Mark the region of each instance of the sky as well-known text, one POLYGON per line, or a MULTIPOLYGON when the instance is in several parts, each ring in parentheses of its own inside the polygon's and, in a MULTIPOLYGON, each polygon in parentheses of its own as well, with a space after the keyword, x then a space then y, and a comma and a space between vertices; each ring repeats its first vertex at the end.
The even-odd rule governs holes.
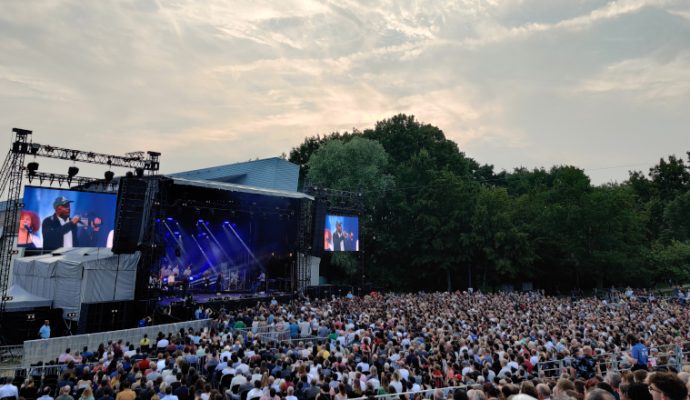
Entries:
MULTIPOLYGON (((625 181, 629 170, 646 170, 671 153, 684 158, 690 146, 690 0, 497 0, 335 1, 121 0, 1 0, 0 9, 0 131, 6 131, 8 148, 13 127, 32 129, 35 142, 111 154, 148 149, 161 152, 161 172, 174 172, 282 155, 311 135, 371 128, 378 122, 399 113, 411 114, 423 122, 438 126, 467 156, 500 169, 547 167, 566 164, 583 168, 595 184, 625 181)), ((92 175, 103 173, 96 167, 81 168, 92 175)))

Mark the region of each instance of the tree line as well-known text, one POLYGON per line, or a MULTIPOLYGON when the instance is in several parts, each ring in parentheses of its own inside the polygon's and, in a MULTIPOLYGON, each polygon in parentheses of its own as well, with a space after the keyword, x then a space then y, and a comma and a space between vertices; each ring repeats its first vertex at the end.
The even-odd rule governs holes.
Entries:
POLYGON ((401 114, 378 122, 370 129, 308 137, 290 151, 289 160, 299 165, 301 184, 363 193, 365 207, 360 223, 361 254, 324 254, 320 271, 332 282, 375 285, 403 290, 451 290, 470 287, 492 290, 508 284, 519 286, 526 282, 552 293, 564 293, 572 289, 617 286, 649 287, 662 284, 687 282, 690 277, 690 151, 687 161, 672 155, 662 159, 647 172, 631 171, 626 182, 593 186, 583 169, 569 165, 495 172, 493 165, 482 164, 466 155, 437 127, 417 121, 414 116, 401 114))

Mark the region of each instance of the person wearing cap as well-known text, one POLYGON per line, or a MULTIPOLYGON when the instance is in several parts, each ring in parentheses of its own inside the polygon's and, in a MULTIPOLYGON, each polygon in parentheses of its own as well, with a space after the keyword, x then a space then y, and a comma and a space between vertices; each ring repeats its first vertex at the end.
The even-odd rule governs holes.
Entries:
POLYGON ((46 250, 52 250, 63 247, 78 247, 77 230, 77 225, 80 221, 80 217, 76 216, 70 218, 71 209, 70 205, 72 201, 63 196, 59 196, 53 201, 54 214, 44 219, 42 224, 43 234, 43 248, 46 250))

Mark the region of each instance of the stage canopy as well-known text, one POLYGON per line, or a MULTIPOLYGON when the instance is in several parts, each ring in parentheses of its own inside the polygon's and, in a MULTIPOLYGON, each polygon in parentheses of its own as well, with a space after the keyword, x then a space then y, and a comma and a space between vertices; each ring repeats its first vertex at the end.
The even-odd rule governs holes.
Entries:
POLYGON ((43 296, 51 301, 54 308, 62 308, 66 316, 70 313, 80 313, 81 303, 93 303, 134 299, 134 295, 137 266, 141 253, 114 255, 108 248, 73 248, 71 249, 59 249, 50 254, 16 259, 13 268, 13 284, 20 286, 32 295, 43 296))
POLYGON ((174 184, 179 185, 193 186, 203 188, 214 189, 233 192, 237 192, 260 195, 299 199, 304 199, 315 200, 312 196, 299 192, 280 190, 248 186, 230 183, 219 182, 203 180, 195 180, 173 177, 174 184))
POLYGON ((41 307, 50 307, 52 303, 52 300, 30 293, 17 284, 15 283, 7 289, 7 290, 3 295, 12 297, 12 300, 6 302, 6 311, 10 312, 19 311, 26 311, 41 307))

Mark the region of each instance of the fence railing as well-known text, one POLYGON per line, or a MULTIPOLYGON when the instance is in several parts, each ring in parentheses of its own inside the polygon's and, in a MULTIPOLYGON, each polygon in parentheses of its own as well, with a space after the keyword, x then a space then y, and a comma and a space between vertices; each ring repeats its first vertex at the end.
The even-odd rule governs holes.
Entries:
MULTIPOLYGON (((672 345, 657 346, 658 352, 656 355, 650 355, 650 359, 654 359, 658 361, 665 359, 666 363, 656 365, 656 367, 665 367, 674 369, 680 371, 684 365, 690 364, 690 341, 678 344, 672 345)), ((598 363, 602 372, 612 371, 617 372, 628 370, 632 367, 626 362, 622 362, 624 357, 622 352, 616 353, 607 353, 594 356, 598 363)), ((568 360, 560 359, 539 362, 536 367, 540 375, 545 376, 557 376, 564 372, 569 374, 570 362, 575 359, 568 360)))
POLYGON ((442 391, 444 399, 452 398, 452 392, 458 389, 468 390, 472 388, 466 385, 460 386, 452 386, 440 388, 424 389, 416 391, 409 391, 398 393, 389 393, 370 396, 364 396, 352 398, 348 398, 348 400, 369 400, 373 398, 376 399, 392 399, 406 398, 413 399, 420 394, 424 398, 432 398, 435 391, 442 391))
POLYGON ((182 329, 192 328, 196 331, 200 330, 209 326, 212 321, 208 319, 203 320, 187 321, 177 323, 158 325, 114 331, 68 336, 46 339, 33 340, 24 342, 23 349, 22 365, 27 366, 33 363, 55 360, 66 348, 70 348, 76 351, 86 347, 92 350, 96 349, 101 343, 114 342, 121 340, 132 343, 138 344, 145 333, 153 341, 159 332, 169 333, 170 332, 176 332, 182 329))
POLYGON ((16 365, 21 364, 23 356, 23 345, 12 345, 10 346, 0 346, 0 365, 16 365))

